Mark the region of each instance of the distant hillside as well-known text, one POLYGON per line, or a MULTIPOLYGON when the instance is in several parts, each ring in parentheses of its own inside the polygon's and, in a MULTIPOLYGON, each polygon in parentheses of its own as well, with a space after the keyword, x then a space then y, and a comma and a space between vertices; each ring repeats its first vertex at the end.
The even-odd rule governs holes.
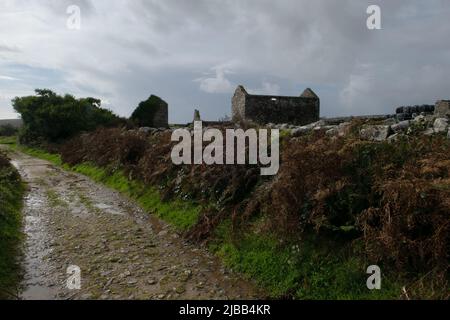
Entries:
POLYGON ((22 119, 0 119, 0 126, 6 125, 9 124, 17 128, 20 128, 23 124, 23 123, 22 119))

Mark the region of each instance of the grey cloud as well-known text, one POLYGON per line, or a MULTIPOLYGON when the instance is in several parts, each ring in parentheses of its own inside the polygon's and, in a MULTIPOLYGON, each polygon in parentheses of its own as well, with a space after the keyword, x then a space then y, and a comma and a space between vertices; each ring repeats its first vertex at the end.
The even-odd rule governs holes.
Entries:
MULTIPOLYGON (((97 95, 111 102, 111 107, 120 114, 129 115, 136 103, 152 93, 162 96, 171 103, 171 120, 178 122, 189 121, 194 108, 199 107, 206 118, 218 118, 229 112, 231 94, 235 85, 242 84, 254 92, 298 95, 306 86, 311 87, 322 97, 323 115, 378 113, 391 112, 397 104, 431 103, 440 98, 449 98, 450 45, 447 40, 450 35, 450 23, 446 22, 450 11, 450 3, 445 0, 418 1, 382 0, 377 1, 382 10, 382 30, 370 31, 366 28, 366 8, 373 1, 333 0, 231 0, 227 1, 211 0, 138 0, 130 1, 108 0, 48 0, 39 2, 22 0, 9 3, 6 12, 27 12, 32 5, 33 15, 0 14, 0 31, 5 45, 0 44, 0 75, 3 65, 18 64, 55 71, 62 76, 57 89, 71 91, 78 95, 97 95), (65 7, 72 4, 79 5, 82 11, 82 29, 78 32, 70 32, 64 29, 65 7), (13 52, 4 48, 20 48, 20 52, 13 52)), ((26 82, 26 87, 56 82, 52 73, 44 72, 47 81, 26 82)))
POLYGON ((16 52, 20 52, 20 49, 18 47, 14 46, 9 46, 5 44, 0 44, 0 53, 3 52, 9 52, 7 53, 16 52))

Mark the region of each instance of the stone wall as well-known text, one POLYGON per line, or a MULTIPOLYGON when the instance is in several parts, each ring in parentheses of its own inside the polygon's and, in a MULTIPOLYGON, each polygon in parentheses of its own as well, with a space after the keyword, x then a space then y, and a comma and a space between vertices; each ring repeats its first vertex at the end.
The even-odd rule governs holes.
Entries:
POLYGON ((307 89, 300 97, 274 96, 264 95, 252 95, 247 93, 244 87, 238 86, 232 100, 232 105, 233 121, 238 121, 241 119, 249 120, 260 124, 277 123, 282 123, 300 125, 304 125, 318 121, 320 116, 320 100, 311 89, 307 89))
POLYGON ((18 128, 22 127, 23 123, 22 119, 4 119, 0 120, 0 126, 6 125, 10 125, 16 128, 18 128))

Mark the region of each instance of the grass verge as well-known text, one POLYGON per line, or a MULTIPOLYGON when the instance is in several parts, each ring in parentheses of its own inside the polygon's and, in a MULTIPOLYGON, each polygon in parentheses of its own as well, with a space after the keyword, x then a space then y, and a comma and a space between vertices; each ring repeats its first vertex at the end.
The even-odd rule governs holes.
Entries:
POLYGON ((231 237, 231 224, 229 220, 221 224, 216 231, 216 239, 210 244, 210 250, 216 253, 224 262, 227 266, 245 275, 250 279, 255 279, 262 287, 267 288, 272 297, 288 297, 297 299, 316 300, 328 299, 337 300, 365 300, 398 299, 401 292, 401 285, 395 281, 393 275, 382 274, 382 290, 368 290, 366 284, 367 277, 366 269, 371 263, 363 260, 363 255, 353 252, 349 246, 343 246, 332 242, 321 243, 314 234, 301 241, 301 245, 295 244, 290 245, 286 244, 280 245, 276 237, 265 234, 246 233, 238 239, 231 237))
POLYGON ((0 153, 0 189, 0 299, 10 299, 16 297, 18 285, 20 281, 20 269, 17 257, 19 254, 19 246, 23 237, 21 232, 22 222, 21 210, 25 188, 16 170, 9 164, 7 159, 0 153))

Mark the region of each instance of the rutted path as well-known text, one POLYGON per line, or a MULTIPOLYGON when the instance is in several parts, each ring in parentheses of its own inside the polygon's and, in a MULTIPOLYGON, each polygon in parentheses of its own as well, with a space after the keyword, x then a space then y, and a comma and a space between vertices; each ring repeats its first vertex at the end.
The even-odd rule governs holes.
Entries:
POLYGON ((34 158, 18 152, 11 152, 10 157, 30 189, 25 201, 24 213, 25 229, 24 268, 25 274, 21 297, 27 299, 246 299, 261 297, 261 293, 255 286, 223 268, 214 256, 205 251, 185 242, 168 225, 150 216, 135 204, 118 193, 98 184, 83 176, 62 170, 45 161, 34 158), (81 290, 70 290, 66 287, 67 269, 71 264, 81 268, 81 290))

